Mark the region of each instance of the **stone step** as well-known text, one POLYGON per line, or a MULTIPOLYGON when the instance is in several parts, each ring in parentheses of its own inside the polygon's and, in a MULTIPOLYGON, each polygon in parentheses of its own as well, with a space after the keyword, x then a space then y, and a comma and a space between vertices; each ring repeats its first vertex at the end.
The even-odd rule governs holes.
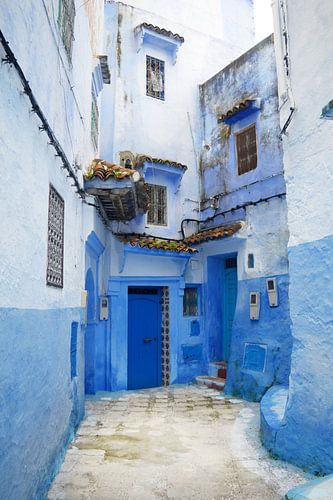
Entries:
POLYGON ((215 389, 221 391, 223 391, 225 386, 226 380, 225 378, 216 377, 204 375, 200 376, 196 376, 196 383, 200 385, 204 385, 208 387, 209 388, 215 389))
POLYGON ((227 363, 223 361, 214 361, 216 362, 211 362, 209 363, 208 374, 210 376, 222 378, 226 378, 227 374, 227 363))

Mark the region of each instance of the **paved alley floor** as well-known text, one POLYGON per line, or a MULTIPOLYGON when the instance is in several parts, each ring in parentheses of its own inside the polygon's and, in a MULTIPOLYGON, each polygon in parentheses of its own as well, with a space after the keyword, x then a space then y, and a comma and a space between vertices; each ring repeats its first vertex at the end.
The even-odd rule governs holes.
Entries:
POLYGON ((307 480, 307 476, 299 470, 283 462, 272 459, 260 445, 259 434, 259 405, 225 397, 217 391, 190 385, 126 392, 116 395, 109 393, 103 398, 86 401, 86 417, 68 451, 60 472, 54 481, 48 495, 48 500, 105 499, 136 499, 140 500, 161 499, 199 499, 206 500, 229 499, 260 500, 279 499, 288 489, 307 480))

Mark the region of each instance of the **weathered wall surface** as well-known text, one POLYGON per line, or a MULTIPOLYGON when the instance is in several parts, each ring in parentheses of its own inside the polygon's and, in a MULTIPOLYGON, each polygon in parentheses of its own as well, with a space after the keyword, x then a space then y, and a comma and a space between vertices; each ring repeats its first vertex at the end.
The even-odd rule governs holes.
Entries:
POLYGON ((224 34, 217 38, 209 31, 208 21, 212 16, 206 5, 197 4, 196 13, 203 21, 202 29, 196 31, 194 16, 189 18, 186 2, 170 2, 165 10, 165 4, 161 2, 147 2, 142 5, 147 11, 117 2, 111 2, 106 5, 106 45, 110 60, 113 85, 103 96, 102 122, 106 124, 100 148, 105 158, 119 162, 119 151, 128 150, 136 154, 145 154, 159 158, 177 161, 188 166, 174 201, 177 205, 177 210, 168 227, 146 227, 145 218, 134 221, 121 229, 126 231, 144 231, 163 236, 179 237, 180 222, 184 216, 197 209, 199 156, 201 145, 201 121, 198 97, 198 85, 233 59, 249 46, 252 33, 253 20, 251 15, 250 2, 241 2, 245 11, 250 13, 248 17, 243 17, 248 30, 239 25, 238 10, 226 10, 226 14, 216 7, 221 24, 227 14, 229 28, 238 35, 238 43, 235 47, 224 34), (134 29, 144 21, 182 35, 186 39, 179 49, 176 64, 173 64, 172 57, 163 48, 146 42, 138 53, 134 29), (165 61, 165 101, 146 96, 146 54, 165 61))
MULTIPOLYGON (((81 419, 84 411, 83 357, 84 317, 81 305, 81 291, 84 287, 84 241, 93 228, 104 238, 104 230, 92 209, 83 205, 47 138, 39 129, 41 122, 33 111, 13 66, 0 64, 0 160, 2 171, 0 191, 1 205, 0 321, 1 325, 0 346, 1 359, 0 376, 0 496, 7 499, 42 498, 62 457, 66 445, 81 419), (46 285, 49 188, 51 182, 65 202, 64 253, 64 288, 56 288, 46 285), (71 379, 70 348, 71 330, 74 322, 78 326, 77 375, 71 379), (84 213, 87 222, 83 224, 84 213)), ((71 165, 78 164, 85 169, 94 153, 90 138, 91 76, 94 65, 89 38, 88 22, 84 9, 77 8, 72 64, 68 62, 57 27, 58 1, 44 1, 37 7, 33 1, 15 4, 8 2, 1 2, 0 11, 1 29, 22 69, 49 124, 66 154, 71 165)), ((99 2, 99 15, 102 16, 103 2, 99 2)), ((4 49, 0 47, 0 56, 4 57, 4 49)))
POLYGON ((234 220, 244 220, 245 226, 239 237, 233 237, 233 242, 221 241, 204 245, 204 252, 207 259, 206 284, 208 353, 210 361, 226 357, 223 347, 223 321, 224 313, 221 303, 223 299, 223 281, 222 276, 223 256, 237 255, 238 288, 236 310, 232 328, 231 351, 229 361, 226 391, 253 400, 258 400, 272 383, 287 383, 289 373, 291 342, 289 322, 287 244, 285 186, 283 175, 282 154, 279 137, 278 96, 273 40, 271 35, 221 71, 200 87, 201 105, 204 121, 202 164, 202 188, 203 204, 202 219, 213 216, 207 225, 215 226, 234 220), (238 175, 235 139, 235 134, 252 124, 256 124, 258 161, 256 168, 242 175, 238 175), (248 97, 260 99, 260 109, 246 114, 229 125, 218 122, 218 117, 248 97), (264 366, 259 370, 244 368, 246 343, 263 346, 266 351, 264 366), (276 277, 280 305, 274 309, 269 306, 265 280, 269 277, 276 277), (249 292, 259 292, 261 300, 259 321, 249 320, 249 292), (254 268, 248 266, 248 254, 253 254, 254 268), (216 215, 231 210, 224 216, 216 215), (217 293, 209 292, 216 289, 217 293))
POLYGON ((333 390, 331 371, 333 354, 331 297, 333 292, 331 276, 332 264, 333 220, 328 214, 332 205, 333 185, 330 165, 333 151, 332 140, 333 121, 320 119, 322 109, 332 98, 332 91, 327 82, 332 80, 333 72, 332 50, 333 36, 330 24, 333 14, 333 6, 329 0, 321 2, 320 10, 315 2, 309 3, 305 6, 298 0, 282 2, 286 5, 287 23, 285 27, 279 1, 274 3, 274 15, 282 128, 290 113, 290 107, 294 107, 295 111, 286 134, 283 138, 284 160, 287 188, 289 243, 290 291, 290 308, 292 324, 293 347, 288 401, 285 416, 277 435, 273 452, 282 457, 317 472, 333 472, 333 461, 331 416, 333 412, 332 394, 333 390), (285 50, 282 32, 286 27, 288 36, 290 79, 286 78, 284 63, 285 50))

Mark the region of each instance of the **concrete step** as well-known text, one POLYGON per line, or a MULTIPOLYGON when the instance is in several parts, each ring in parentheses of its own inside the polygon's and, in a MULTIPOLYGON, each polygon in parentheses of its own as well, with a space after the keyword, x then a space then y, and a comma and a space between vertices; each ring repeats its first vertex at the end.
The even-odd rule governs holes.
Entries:
POLYGON ((207 375, 203 375, 201 376, 197 376, 196 379, 197 384, 206 386, 209 388, 215 389, 221 391, 223 391, 225 386, 226 380, 225 378, 215 377, 207 375))
POLYGON ((227 374, 227 363, 223 361, 216 361, 214 362, 210 362, 209 364, 208 371, 208 375, 210 376, 222 378, 226 378, 227 374))

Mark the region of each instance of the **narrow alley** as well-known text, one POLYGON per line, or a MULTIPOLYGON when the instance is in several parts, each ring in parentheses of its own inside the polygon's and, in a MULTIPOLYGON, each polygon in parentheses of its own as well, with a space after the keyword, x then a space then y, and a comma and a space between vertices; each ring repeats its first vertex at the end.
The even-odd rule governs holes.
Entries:
POLYGON ((192 385, 177 386, 116 393, 105 393, 86 401, 86 417, 68 451, 60 472, 53 483, 48 496, 48 500, 105 499, 185 499, 278 499, 291 487, 305 481, 306 475, 289 464, 270 458, 266 450, 259 443, 259 405, 227 397, 215 390, 192 385))

